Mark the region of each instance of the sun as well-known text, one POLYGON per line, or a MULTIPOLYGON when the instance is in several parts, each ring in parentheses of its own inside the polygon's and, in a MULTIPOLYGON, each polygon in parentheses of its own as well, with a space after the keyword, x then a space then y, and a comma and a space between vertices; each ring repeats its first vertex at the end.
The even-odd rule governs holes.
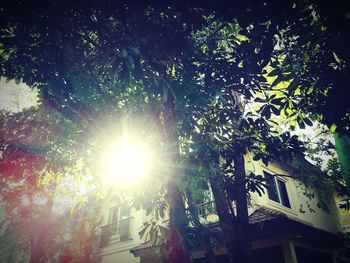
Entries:
POLYGON ((151 151, 148 146, 139 139, 126 137, 116 141, 112 142, 107 145, 101 157, 101 161, 105 180, 108 184, 120 184, 126 186, 138 183, 144 179, 149 175, 152 165, 152 156, 151 151))

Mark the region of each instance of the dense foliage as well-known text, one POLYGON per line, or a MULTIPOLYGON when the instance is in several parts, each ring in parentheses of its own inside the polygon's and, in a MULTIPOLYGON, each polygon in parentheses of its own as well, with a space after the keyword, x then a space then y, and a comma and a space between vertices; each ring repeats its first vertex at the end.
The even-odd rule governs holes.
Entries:
MULTIPOLYGON (((188 250, 191 245, 183 241, 188 232, 188 220, 203 230, 193 208, 190 217, 186 218, 183 196, 190 203, 192 185, 208 185, 212 188, 224 234, 222 238, 227 246, 232 261, 240 258, 242 262, 249 262, 249 241, 247 233, 247 190, 262 192, 264 183, 260 175, 251 174, 247 177, 242 157, 249 151, 255 160, 262 160, 266 165, 272 159, 291 160, 292 154, 303 155, 304 147, 294 134, 277 128, 279 118, 287 119, 287 126, 304 128, 316 119, 345 134, 349 133, 349 107, 342 101, 345 80, 349 77, 347 71, 348 50, 337 46, 332 37, 335 31, 341 39, 348 39, 348 32, 335 26, 334 16, 324 12, 329 6, 321 4, 284 2, 257 3, 250 1, 233 5, 189 2, 167 3, 113 3, 109 1, 76 3, 52 0, 31 2, 17 1, 5 4, 0 10, 0 75, 33 85, 40 91, 43 108, 47 107, 54 112, 42 115, 53 125, 45 127, 49 135, 34 134, 45 140, 40 157, 45 159, 42 167, 33 167, 32 177, 35 185, 42 177, 57 179, 57 171, 52 169, 53 177, 40 172, 57 165, 63 170, 78 161, 82 163, 85 172, 99 176, 92 164, 99 145, 98 135, 107 125, 104 121, 110 119, 117 130, 127 122, 149 123, 148 128, 138 127, 143 136, 153 131, 158 133, 156 146, 169 156, 159 180, 163 185, 156 203, 162 198, 168 201, 170 216, 167 238, 169 244, 168 257, 174 262, 188 262, 188 250), (331 98, 341 98, 335 110, 328 111, 331 98), (233 214, 229 203, 235 200, 237 204, 237 215, 233 214)), ((20 152, 4 136, 3 163, 10 163, 12 156, 27 158, 25 153, 20 152)), ((16 164, 8 171, 2 171, 6 182, 14 172, 21 178, 31 178, 16 164)), ((41 145, 35 138, 27 137, 26 145, 41 145)), ((25 119, 27 130, 38 126, 25 119)), ((158 236, 150 222, 152 236, 158 236)), ((213 247, 209 241, 208 258, 213 247)), ((198 239, 211 240, 205 234, 198 239)), ((37 151, 30 148, 31 156, 37 151)), ((162 204, 157 211, 164 211, 162 204)), ((150 207, 143 202, 142 207, 150 207)))

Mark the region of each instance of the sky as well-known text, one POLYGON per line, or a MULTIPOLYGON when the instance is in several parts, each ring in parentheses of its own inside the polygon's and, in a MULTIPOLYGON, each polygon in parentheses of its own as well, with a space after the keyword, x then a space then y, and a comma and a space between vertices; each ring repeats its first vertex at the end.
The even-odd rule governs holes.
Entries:
POLYGON ((23 83, 16 84, 14 80, 11 80, 7 82, 5 78, 0 78, 0 109, 8 110, 13 112, 17 112, 23 110, 24 108, 28 108, 37 104, 38 100, 38 91, 35 89, 31 89, 30 87, 23 83))

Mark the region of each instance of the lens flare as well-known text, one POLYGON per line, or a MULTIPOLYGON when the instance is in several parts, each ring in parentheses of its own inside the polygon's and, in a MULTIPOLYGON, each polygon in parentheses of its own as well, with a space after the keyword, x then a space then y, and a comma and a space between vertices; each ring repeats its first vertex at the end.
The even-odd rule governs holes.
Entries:
POLYGON ((152 160, 151 155, 151 151, 139 139, 124 138, 120 140, 109 144, 102 155, 101 161, 104 172, 105 181, 109 184, 120 184, 130 186, 130 185, 138 183, 147 177, 150 171, 151 167, 152 160))

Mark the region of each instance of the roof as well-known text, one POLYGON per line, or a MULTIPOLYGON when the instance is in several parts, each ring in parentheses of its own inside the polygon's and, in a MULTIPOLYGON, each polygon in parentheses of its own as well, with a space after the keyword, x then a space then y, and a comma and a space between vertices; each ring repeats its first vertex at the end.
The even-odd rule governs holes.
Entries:
POLYGON ((284 218, 288 218, 285 213, 276 210, 261 206, 256 210, 249 216, 249 224, 255 224, 262 223, 273 220, 278 219, 284 218))
POLYGON ((260 207, 249 216, 249 226, 250 238, 255 240, 262 239, 266 239, 281 236, 291 239, 301 241, 323 247, 334 247, 339 245, 339 240, 336 234, 324 230, 316 227, 309 223, 301 220, 297 218, 291 217, 284 213, 276 210, 265 207, 260 207))
POLYGON ((153 242, 150 240, 135 247, 130 250, 132 252, 138 250, 142 250, 151 248, 153 246, 153 242))
MULTIPOLYGON (((336 236, 323 230, 313 227, 304 222, 299 221, 298 219, 289 217, 284 213, 274 209, 268 208, 263 206, 259 206, 249 217, 250 234, 253 239, 258 238, 269 238, 275 236, 285 235, 291 238, 294 236, 298 236, 299 233, 305 233, 302 235, 308 237, 310 236, 320 240, 328 239, 334 245, 336 242, 336 236)), ((151 253, 162 244, 157 244, 155 245, 152 241, 148 241, 135 247, 130 250, 135 256, 146 253, 151 253)))
POLYGON ((135 255, 133 256, 138 256, 141 254, 148 254, 154 252, 161 245, 161 241, 156 242, 159 244, 155 244, 152 240, 150 240, 146 242, 136 246, 130 249, 130 253, 132 253, 135 255))
MULTIPOLYGON (((258 224, 262 223, 281 218, 287 218, 287 216, 283 213, 276 210, 261 206, 253 212, 249 217, 249 224, 258 224)), ((155 245, 152 241, 148 241, 146 242, 141 244, 131 249, 130 250, 131 253, 138 254, 152 249, 161 244, 155 245)))

